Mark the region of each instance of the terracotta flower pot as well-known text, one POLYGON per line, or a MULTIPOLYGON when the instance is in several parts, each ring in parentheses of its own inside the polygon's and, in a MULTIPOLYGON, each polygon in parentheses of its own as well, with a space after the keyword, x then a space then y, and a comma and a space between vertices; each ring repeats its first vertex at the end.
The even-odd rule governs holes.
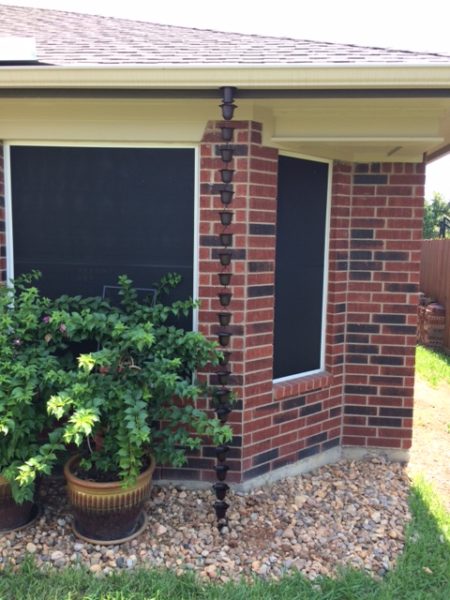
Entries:
POLYGON ((99 544, 116 543, 124 542, 137 536, 144 529, 146 522, 146 516, 143 510, 143 506, 149 497, 152 483, 152 477, 155 466, 154 458, 150 456, 150 465, 138 478, 134 486, 125 489, 119 481, 105 482, 96 482, 79 478, 73 472, 81 458, 75 455, 68 460, 64 468, 64 473, 67 483, 68 495, 74 517, 73 528, 75 534, 84 540, 99 544))
POLYGON ((37 509, 35 504, 33 502, 29 501, 19 504, 14 501, 12 494, 10 485, 8 481, 0 475, 0 530, 12 530, 20 528, 32 522, 37 509))

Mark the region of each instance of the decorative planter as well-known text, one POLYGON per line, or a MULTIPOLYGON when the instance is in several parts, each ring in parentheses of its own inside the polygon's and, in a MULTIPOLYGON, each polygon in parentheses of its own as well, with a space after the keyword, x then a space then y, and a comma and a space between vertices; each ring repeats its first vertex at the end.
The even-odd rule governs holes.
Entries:
POLYGON ((223 251, 218 253, 219 258, 221 266, 229 266, 231 262, 232 256, 232 252, 230 251, 223 251))
POLYGON ((234 129, 234 127, 226 126, 221 126, 220 128, 221 130, 222 140, 229 142, 233 139, 234 129))
POLYGON ((234 171, 235 170, 231 169, 226 168, 228 169, 222 169, 220 170, 222 182, 226 184, 231 183, 231 182, 233 178, 234 171))
POLYGON ((227 146, 225 147, 218 148, 223 162, 227 163, 232 161, 234 152, 233 148, 227 146))
POLYGON ((231 204, 231 203, 233 199, 234 191, 229 189, 222 189, 221 191, 220 189, 221 200, 222 204, 227 205, 231 204))
POLYGON ((152 483, 152 477, 155 466, 154 458, 150 457, 150 465, 138 478, 134 486, 125 489, 120 481, 104 482, 98 482, 81 479, 73 473, 80 459, 77 454, 69 459, 64 468, 64 473, 67 483, 67 491, 73 514, 73 531, 80 538, 86 541, 97 544, 118 544, 132 539, 141 533, 145 527, 147 520, 143 507, 149 496, 152 483))
POLYGON ((36 504, 30 501, 19 504, 14 501, 9 483, 5 478, 0 475, 0 531, 12 531, 32 524, 38 515, 38 508, 36 504))
POLYGON ((233 216, 233 212, 231 211, 221 211, 220 213, 219 211, 221 222, 221 223, 225 228, 225 226, 229 226, 232 222, 233 216))
POLYGON ((233 235, 232 233, 224 233, 224 232, 219 234, 219 237, 221 245, 225 247, 228 247, 232 245, 233 235))
POLYGON ((231 280, 232 276, 232 273, 226 272, 227 273, 223 272, 218 274, 220 285, 221 285, 225 287, 229 285, 230 285, 231 280))
POLYGON ((222 313, 217 313, 219 320, 220 325, 225 327, 229 325, 231 321, 232 313, 228 312, 220 312, 222 313))
POLYGON ((231 293, 227 292, 219 292, 218 295, 221 306, 225 307, 229 305, 231 301, 232 295, 231 293))

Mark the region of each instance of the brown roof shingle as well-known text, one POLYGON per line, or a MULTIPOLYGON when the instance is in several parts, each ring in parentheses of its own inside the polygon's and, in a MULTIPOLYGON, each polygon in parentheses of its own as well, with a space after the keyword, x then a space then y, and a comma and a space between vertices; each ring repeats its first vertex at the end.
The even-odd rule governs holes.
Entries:
POLYGON ((450 57, 442 54, 418 52, 284 38, 221 32, 157 24, 146 22, 60 11, 13 6, 0 5, 0 36, 35 37, 37 44, 37 53, 39 62, 57 66, 80 65, 209 65, 213 64, 222 65, 292 65, 296 64, 315 65, 351 65, 388 64, 396 65, 419 64, 450 64, 450 57))

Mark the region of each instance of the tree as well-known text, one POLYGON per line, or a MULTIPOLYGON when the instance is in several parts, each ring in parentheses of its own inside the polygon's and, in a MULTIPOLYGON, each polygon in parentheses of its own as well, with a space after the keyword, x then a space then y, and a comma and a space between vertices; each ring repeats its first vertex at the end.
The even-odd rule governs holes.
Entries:
POLYGON ((434 191, 433 197, 431 201, 427 200, 425 202, 424 216, 423 239, 433 239, 439 237, 439 225, 444 217, 450 218, 450 202, 446 202, 442 194, 434 191))

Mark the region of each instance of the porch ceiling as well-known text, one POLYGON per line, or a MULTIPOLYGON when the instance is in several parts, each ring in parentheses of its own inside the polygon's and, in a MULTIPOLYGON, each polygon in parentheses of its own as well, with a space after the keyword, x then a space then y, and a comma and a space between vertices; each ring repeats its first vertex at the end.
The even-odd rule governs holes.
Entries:
MULTIPOLYGON (((434 157, 446 151, 450 143, 450 90, 431 97, 417 97, 405 95, 401 97, 324 97, 322 93, 315 97, 270 97, 270 92, 254 98, 244 93, 235 100, 238 106, 234 117, 239 120, 255 120, 263 123, 264 144, 286 151, 329 159, 360 162, 420 162, 428 156, 434 157)), ((153 97, 150 90, 139 90, 103 91, 97 96, 94 90, 85 90, 85 96, 66 90, 66 98, 48 90, 39 97, 39 91, 35 91, 33 97, 21 90, 9 90, 6 98, 0 96, 0 139, 18 142, 67 141, 96 143, 121 142, 128 144, 139 143, 196 143, 201 140, 207 121, 218 119, 219 90, 216 97, 199 93, 193 90, 185 97, 173 96, 167 91, 167 98, 153 97)))

